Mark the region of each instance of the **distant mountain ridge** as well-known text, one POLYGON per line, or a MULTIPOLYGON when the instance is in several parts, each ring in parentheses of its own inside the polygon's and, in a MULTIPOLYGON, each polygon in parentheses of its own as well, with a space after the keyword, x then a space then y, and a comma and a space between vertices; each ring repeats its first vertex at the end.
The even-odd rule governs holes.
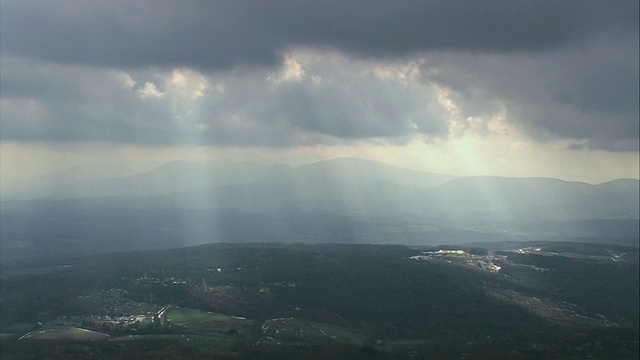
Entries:
POLYGON ((342 158, 298 166, 284 165, 266 165, 252 162, 222 163, 207 165, 182 161, 173 161, 134 175, 99 180, 93 179, 53 183, 45 188, 37 187, 12 196, 3 196, 3 200, 63 200, 104 198, 128 207, 150 208, 235 209, 240 211, 266 213, 317 210, 329 211, 336 210, 359 214, 472 217, 504 222, 519 220, 534 221, 560 219, 568 221, 615 218, 638 218, 639 180, 619 179, 597 185, 542 177, 514 178, 490 176, 456 177, 400 168, 375 161, 349 158, 342 158))
POLYGON ((639 180, 622 179, 596 185, 578 182, 571 182, 549 178, 512 178, 490 177, 466 177, 456 179, 442 185, 424 191, 422 195, 425 202, 433 203, 432 210, 452 208, 456 210, 483 212, 508 213, 514 215, 525 212, 524 216, 553 217, 563 218, 569 216, 573 219, 622 217, 638 217, 639 180))
MULTIPOLYGON (((375 179, 397 183, 402 186, 422 188, 443 183, 455 177, 405 169, 374 161, 346 158, 333 160, 322 161, 311 164, 298 166, 284 165, 267 165, 251 162, 220 163, 212 165, 206 165, 183 161, 173 161, 140 173, 121 177, 115 176, 103 179, 93 179, 80 176, 78 180, 69 179, 70 175, 57 173, 50 175, 49 183, 46 176, 40 177, 38 182, 31 187, 27 184, 13 192, 3 196, 3 200, 36 199, 70 199, 121 196, 143 196, 164 194, 181 191, 254 183, 264 179, 271 181, 288 180, 299 182, 322 179, 327 182, 356 184, 367 179, 375 179)), ((70 172, 78 172, 78 169, 71 169, 70 172)))
POLYGON ((579 238, 585 240, 637 246, 640 236, 639 213, 640 181, 633 179, 620 179, 597 185, 546 178, 513 178, 489 176, 455 177, 399 168, 381 163, 356 159, 339 159, 298 166, 249 163, 224 163, 209 165, 185 162, 171 162, 137 174, 100 180, 90 179, 58 183, 24 192, 22 199, 3 195, 0 204, 0 246, 4 256, 26 256, 34 252, 62 251, 104 252, 181 246, 211 242, 339 242, 411 244, 447 244, 478 241, 530 240, 579 238))

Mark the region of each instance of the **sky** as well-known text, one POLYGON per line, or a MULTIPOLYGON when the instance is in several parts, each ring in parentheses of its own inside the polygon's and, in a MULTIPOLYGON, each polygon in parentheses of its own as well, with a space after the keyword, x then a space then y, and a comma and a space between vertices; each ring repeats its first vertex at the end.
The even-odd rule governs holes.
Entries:
POLYGON ((438 173, 458 175, 541 176, 598 183, 617 178, 639 178, 639 4, 637 0, 494 0, 490 1, 426 0, 308 1, 300 0, 168 1, 0 0, 0 181, 5 184, 81 164, 124 161, 147 166, 177 159, 207 162, 229 159, 302 163, 338 157, 360 157, 438 173))

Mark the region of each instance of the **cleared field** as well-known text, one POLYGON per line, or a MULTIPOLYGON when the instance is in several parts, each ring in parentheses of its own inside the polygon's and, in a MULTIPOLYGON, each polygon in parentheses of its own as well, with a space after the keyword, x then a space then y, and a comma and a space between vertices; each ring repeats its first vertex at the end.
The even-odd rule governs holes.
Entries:
POLYGON ((219 322, 234 321, 238 321, 238 319, 228 315, 204 311, 202 310, 188 308, 172 307, 163 314, 165 320, 175 324, 190 323, 219 322))
POLYGON ((172 307, 165 312, 162 316, 164 321, 166 321, 170 324, 181 326, 193 331, 203 333, 223 333, 235 330, 238 333, 250 326, 254 325, 253 321, 238 317, 195 309, 188 308, 172 307))
POLYGON ((65 328, 61 329, 55 329, 36 331, 28 333, 21 337, 20 340, 29 339, 35 339, 39 340, 43 339, 54 340, 66 339, 75 340, 91 340, 91 341, 107 339, 109 335, 81 328, 65 328))

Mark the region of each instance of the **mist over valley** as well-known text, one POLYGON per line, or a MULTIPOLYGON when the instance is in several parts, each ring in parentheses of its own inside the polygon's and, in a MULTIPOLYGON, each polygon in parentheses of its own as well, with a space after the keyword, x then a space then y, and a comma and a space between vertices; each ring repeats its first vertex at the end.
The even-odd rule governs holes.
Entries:
POLYGON ((567 240, 594 241, 599 238, 611 243, 638 246, 638 180, 622 179, 596 185, 548 178, 457 177, 410 170, 368 160, 344 158, 297 166, 234 162, 209 165, 178 161, 167 163, 137 174, 86 179, 78 168, 23 182, 2 195, 2 259, 39 253, 87 253, 176 247, 215 242, 362 243, 436 245, 496 240, 567 240))

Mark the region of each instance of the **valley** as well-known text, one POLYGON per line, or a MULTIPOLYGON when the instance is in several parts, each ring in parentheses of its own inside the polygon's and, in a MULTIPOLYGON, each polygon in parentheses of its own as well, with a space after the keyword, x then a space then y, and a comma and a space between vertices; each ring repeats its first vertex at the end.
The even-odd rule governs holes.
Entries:
POLYGON ((176 248, 212 243, 242 243, 257 242, 434 245, 479 242, 548 240, 607 243, 638 247, 640 235, 640 222, 638 215, 639 182, 634 179, 620 179, 597 185, 546 178, 457 177, 399 168, 383 163, 359 159, 343 158, 298 166, 249 163, 221 163, 210 165, 182 162, 171 162, 137 174, 122 176, 116 171, 107 179, 88 179, 89 169, 72 169, 4 187, 0 204, 0 261, 27 257, 70 254, 80 255, 166 248, 176 248))
POLYGON ((488 358, 634 358, 638 352, 638 180, 620 179, 597 185, 546 178, 456 177, 404 169, 377 162, 346 158, 297 166, 248 163, 199 164, 174 161, 140 173, 100 172, 102 178, 92 178, 89 169, 76 168, 26 181, 3 193, 0 209, 0 339, 2 359, 55 358, 291 359, 488 358))
POLYGON ((638 353, 638 248, 577 243, 533 242, 529 243, 502 243, 487 249, 473 244, 455 247, 413 247, 384 245, 294 244, 215 244, 172 250, 158 250, 107 255, 51 259, 48 264, 26 260, 3 264, 1 280, 2 358, 18 359, 44 355, 59 356, 65 350, 77 358, 150 357, 160 349, 179 358, 206 358, 210 356, 225 358, 321 358, 329 353, 338 358, 390 358, 453 357, 480 358, 490 353, 512 358, 528 358, 540 356, 624 358, 638 353))

